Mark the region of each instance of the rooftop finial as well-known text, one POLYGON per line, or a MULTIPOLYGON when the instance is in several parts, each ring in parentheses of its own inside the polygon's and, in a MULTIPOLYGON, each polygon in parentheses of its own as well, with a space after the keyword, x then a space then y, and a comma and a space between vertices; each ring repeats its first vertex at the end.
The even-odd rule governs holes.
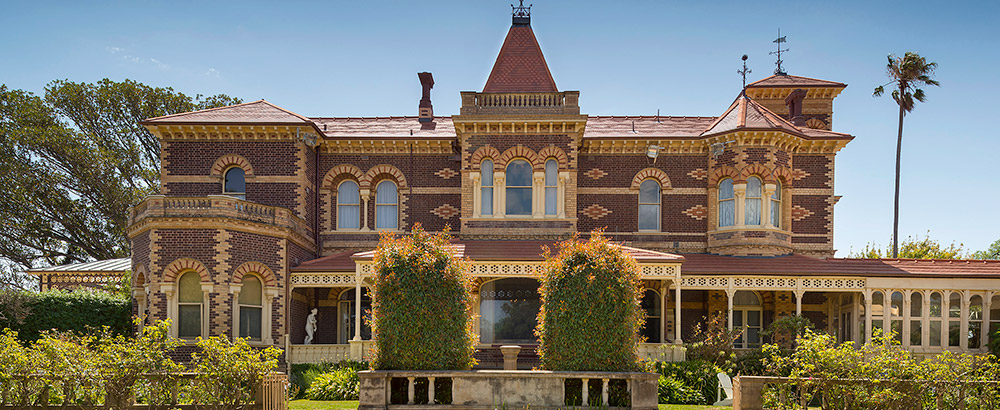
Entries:
POLYGON ((746 78, 747 74, 751 73, 753 71, 749 69, 748 70, 746 62, 748 58, 747 54, 742 56, 743 66, 742 70, 738 70, 737 73, 742 75, 743 83, 743 88, 742 92, 745 96, 746 82, 746 78))
POLYGON ((515 6, 511 3, 512 11, 512 23, 516 25, 530 25, 530 9, 532 6, 532 4, 526 7, 523 4, 523 0, 519 0, 519 5, 515 6))
POLYGON ((776 51, 770 52, 769 55, 776 55, 777 59, 775 63, 776 67, 774 73, 776 75, 787 75, 787 74, 782 67, 783 60, 781 60, 781 54, 790 50, 788 49, 782 49, 782 43, 786 43, 786 37, 780 35, 780 27, 778 30, 778 38, 773 41, 777 46, 776 51))

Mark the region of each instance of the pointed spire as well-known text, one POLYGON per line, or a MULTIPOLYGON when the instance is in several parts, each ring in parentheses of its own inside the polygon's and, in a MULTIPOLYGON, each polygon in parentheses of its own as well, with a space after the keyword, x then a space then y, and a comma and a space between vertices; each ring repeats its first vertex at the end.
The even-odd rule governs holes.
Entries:
POLYGON ((559 92, 555 84, 537 40, 530 25, 530 5, 524 8, 522 0, 520 6, 513 6, 513 22, 497 58, 483 91, 485 93, 524 92, 559 92))

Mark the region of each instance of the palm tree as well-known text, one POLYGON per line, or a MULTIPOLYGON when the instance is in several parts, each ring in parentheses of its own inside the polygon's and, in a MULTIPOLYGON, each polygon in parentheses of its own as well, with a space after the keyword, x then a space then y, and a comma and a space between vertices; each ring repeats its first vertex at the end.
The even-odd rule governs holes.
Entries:
POLYGON ((939 82, 931 78, 938 64, 932 62, 927 62, 925 58, 913 52, 906 52, 902 58, 892 54, 888 55, 887 73, 891 81, 874 89, 873 97, 879 97, 885 92, 884 86, 895 84, 897 88, 892 91, 891 96, 899 106, 898 131, 896 153, 894 210, 893 233, 892 237, 893 245, 893 258, 898 257, 899 190, 901 147, 903 132, 903 120, 905 114, 912 111, 915 105, 915 101, 924 102, 926 97, 924 91, 918 86, 925 85, 939 86, 939 82))

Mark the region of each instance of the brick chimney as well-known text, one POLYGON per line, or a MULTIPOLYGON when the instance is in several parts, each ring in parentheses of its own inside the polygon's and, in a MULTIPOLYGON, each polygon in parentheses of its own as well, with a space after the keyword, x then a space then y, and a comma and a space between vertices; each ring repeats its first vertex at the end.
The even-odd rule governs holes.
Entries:
POLYGON ((418 121, 422 123, 427 122, 433 122, 433 110, 430 95, 430 90, 433 88, 434 82, 431 72, 420 72, 418 75, 422 88, 422 97, 419 103, 419 108, 418 121))
POLYGON ((806 126, 805 119, 802 114, 802 107, 803 101, 806 95, 806 91, 803 89, 796 89, 789 94, 785 99, 785 103, 788 108, 788 119, 796 126, 806 126))

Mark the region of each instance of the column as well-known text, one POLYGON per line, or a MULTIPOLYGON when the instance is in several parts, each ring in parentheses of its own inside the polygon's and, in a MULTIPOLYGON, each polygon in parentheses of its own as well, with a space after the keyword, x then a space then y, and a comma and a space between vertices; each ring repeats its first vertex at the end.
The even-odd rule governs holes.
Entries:
POLYGON ((544 191, 544 172, 534 172, 532 182, 532 218, 540 218, 544 217, 545 198, 544 191))
POLYGON ((797 316, 801 316, 802 312, 802 299, 804 295, 805 291, 803 290, 796 290, 794 293, 796 300, 796 314, 797 316))
POLYGON ((901 335, 902 347, 910 347, 910 303, 912 291, 910 290, 902 291, 903 295, 901 318, 902 317, 901 335))
MULTIPOLYGON (((771 220, 770 222, 771 214, 771 198, 775 192, 776 188, 776 184, 763 184, 763 193, 761 211, 762 213, 761 218, 761 222, 763 226, 771 226, 771 220)), ((779 226, 780 224, 774 224, 779 226)))
POLYGON ((495 172, 494 177, 494 207, 493 218, 501 218, 506 215, 505 196, 506 192, 505 185, 505 172, 495 172))
POLYGON ((358 341, 362 341, 361 334, 361 295, 362 289, 361 285, 362 279, 360 272, 360 266, 356 271, 355 313, 356 318, 355 321, 355 332, 353 340, 358 341))
POLYGON ((942 300, 941 307, 942 305, 941 322, 941 346, 942 350, 949 348, 949 336, 950 328, 949 330, 950 314, 950 296, 952 292, 949 290, 942 290, 940 292, 942 296, 942 300))
POLYGON ((177 302, 175 298, 175 285, 172 283, 160 285, 160 292, 164 293, 167 303, 166 316, 171 319, 171 336, 176 338, 178 334, 177 302))
POLYGON ((989 339, 990 323, 991 318, 990 316, 990 312, 992 301, 993 292, 988 291, 983 293, 983 313, 982 318, 983 322, 982 327, 980 345, 983 350, 988 350, 989 339))
POLYGON ((930 296, 931 292, 926 290, 922 292, 923 298, 922 297, 921 322, 922 333, 921 338, 921 345, 924 349, 928 349, 930 346, 930 296))
POLYGON ((230 285, 230 291, 232 295, 232 318, 231 323, 232 329, 231 340, 235 341, 239 336, 239 325, 240 321, 239 312, 239 296, 242 285, 230 285))
POLYGON ((361 206, 362 222, 361 231, 366 231, 370 230, 368 223, 368 204, 370 197, 370 190, 366 189, 361 189, 359 192, 362 202, 361 206))
POLYGON ((482 208, 481 204, 482 204, 481 175, 477 172, 471 172, 470 177, 472 181, 473 191, 473 217, 480 217, 482 208))
POLYGON ((680 281, 678 277, 675 282, 675 312, 674 339, 673 344, 682 344, 681 333, 681 290, 680 281))
POLYGON ((557 191, 557 213, 559 218, 566 218, 565 206, 566 208, 566 186, 568 185, 570 178, 569 172, 560 172, 558 176, 557 191))
POLYGON ((279 289, 273 288, 264 290, 264 300, 261 329, 262 333, 261 338, 263 343, 270 345, 274 344, 274 339, 271 337, 273 333, 272 325, 273 303, 279 292, 279 289))
POLYGON ((735 291, 731 289, 726 289, 727 301, 727 326, 728 330, 732 331, 734 327, 733 324, 733 298, 735 291))
POLYGON ((666 296, 669 289, 666 284, 666 280, 660 280, 660 286, 659 293, 661 301, 660 323, 660 327, 659 338, 661 344, 666 342, 665 336, 666 332, 665 328, 666 326, 666 310, 667 300, 666 296))
POLYGON ((891 329, 891 304, 892 306, 891 297, 893 290, 891 289, 883 289, 883 330, 883 334, 888 333, 891 329))
POLYGON ((865 292, 865 326, 863 338, 863 342, 867 343, 871 341, 872 329, 872 292, 867 290, 865 292))
POLYGON ((959 340, 961 351, 966 352, 968 351, 968 340, 969 318, 970 292, 966 290, 961 293, 962 297, 961 302, 961 316, 960 334, 959 340))
POLYGON ((742 183, 740 184, 734 184, 735 226, 741 226, 745 225, 745 205, 746 183, 742 183))
POLYGON ((201 315, 201 331, 202 337, 209 338, 210 326, 210 317, 209 312, 211 311, 210 298, 210 294, 214 289, 214 285, 210 282, 201 282, 201 286, 203 294, 203 301, 201 315))

